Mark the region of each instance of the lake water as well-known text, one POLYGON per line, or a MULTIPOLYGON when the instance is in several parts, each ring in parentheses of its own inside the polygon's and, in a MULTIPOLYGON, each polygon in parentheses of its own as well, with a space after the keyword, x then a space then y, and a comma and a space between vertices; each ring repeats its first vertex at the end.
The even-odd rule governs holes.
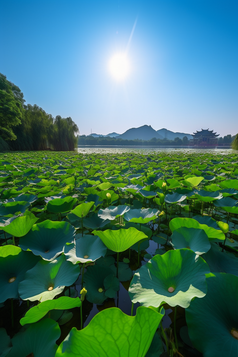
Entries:
POLYGON ((203 153, 220 154, 225 155, 237 153, 238 155, 238 151, 230 149, 218 148, 211 149, 185 148, 175 148, 149 147, 127 146, 129 147, 123 146, 119 147, 109 146, 82 146, 77 148, 79 153, 88 154, 98 153, 99 154, 117 154, 130 153, 130 152, 148 155, 152 153, 161 153, 159 152, 168 153, 172 153, 170 152, 187 154, 196 153, 203 153))

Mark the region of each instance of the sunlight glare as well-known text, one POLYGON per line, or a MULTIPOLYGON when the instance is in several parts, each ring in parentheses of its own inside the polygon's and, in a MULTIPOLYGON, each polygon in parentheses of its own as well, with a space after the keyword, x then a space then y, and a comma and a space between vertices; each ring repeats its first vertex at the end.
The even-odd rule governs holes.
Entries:
POLYGON ((109 70, 114 79, 115 79, 118 81, 123 81, 128 75, 130 71, 130 67, 128 59, 126 55, 127 54, 120 53, 116 53, 118 54, 113 55, 110 60, 109 63, 109 70))

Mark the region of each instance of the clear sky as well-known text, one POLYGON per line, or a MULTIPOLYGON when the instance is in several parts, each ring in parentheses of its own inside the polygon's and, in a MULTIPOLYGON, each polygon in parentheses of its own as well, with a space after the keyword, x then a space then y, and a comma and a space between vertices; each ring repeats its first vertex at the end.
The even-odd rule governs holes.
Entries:
POLYGON ((0 0, 0 72, 21 89, 27 104, 36 104, 54 116, 71 117, 77 123, 81 135, 90 133, 107 134, 111 132, 124 133, 128 128, 150 125, 156 130, 166 128, 170 130, 191 133, 202 128, 213 130, 222 136, 238 133, 238 0, 147 0, 141 1, 117 0, 111 1, 83 0, 0 0), (109 70, 109 60, 117 53, 126 53, 130 66, 129 72, 125 80, 117 81, 109 70))

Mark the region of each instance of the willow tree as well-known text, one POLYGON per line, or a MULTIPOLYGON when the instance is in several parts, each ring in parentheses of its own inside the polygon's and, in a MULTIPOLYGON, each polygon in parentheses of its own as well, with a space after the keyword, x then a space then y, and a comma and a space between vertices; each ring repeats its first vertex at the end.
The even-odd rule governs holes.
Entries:
POLYGON ((233 142, 232 143, 232 148, 236 150, 238 150, 238 134, 237 134, 233 142))

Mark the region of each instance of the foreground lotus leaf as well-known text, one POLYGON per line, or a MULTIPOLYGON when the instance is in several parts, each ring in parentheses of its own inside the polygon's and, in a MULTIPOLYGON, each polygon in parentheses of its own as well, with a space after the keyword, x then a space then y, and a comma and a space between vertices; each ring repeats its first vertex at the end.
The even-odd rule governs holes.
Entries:
MULTIPOLYGON (((96 265, 94 266, 88 266, 87 271, 84 275, 84 286, 87 290, 86 299, 90 302, 97 304, 101 304, 109 297, 107 292, 111 287, 109 284, 112 282, 112 288, 114 285, 114 291, 115 289, 115 285, 112 279, 111 280, 111 275, 112 275, 118 280, 113 273, 113 272, 110 268, 106 268, 101 266, 96 265)), ((118 285, 118 289, 119 291, 119 287, 118 285)), ((109 294, 110 296, 110 291, 109 294)))
POLYGON ((19 212, 23 214, 30 205, 30 203, 29 202, 21 201, 13 201, 15 202, 4 203, 0 205, 0 216, 5 216, 11 214, 15 214, 19 212))
POLYGON ((222 248, 219 247, 216 243, 212 243, 211 248, 207 253, 203 255, 203 259, 206 261, 210 268, 210 271, 214 273, 224 272, 225 273, 229 273, 238 276, 238 258, 231 253, 226 251, 222 252, 222 248))
POLYGON ((44 302, 40 303, 36 306, 33 307, 27 311, 25 316, 20 320, 21 325, 23 326, 26 324, 34 323, 38 321, 44 317, 49 311, 54 310, 65 310, 70 309, 81 306, 81 301, 78 297, 76 298, 72 298, 64 296, 53 300, 48 300, 44 302))
POLYGON ((84 218, 83 223, 84 227, 89 228, 93 230, 102 228, 109 223, 110 223, 110 220, 104 220, 99 217, 98 214, 94 213, 89 216, 84 218))
POLYGON ((12 342, 13 346, 10 352, 7 356, 10 357, 24 357, 28 356, 41 357, 50 357, 54 356, 57 349, 56 342, 60 336, 61 332, 58 324, 54 321, 50 319, 45 319, 43 320, 31 325, 24 330, 22 330, 13 337, 12 342))
MULTIPOLYGON (((118 277, 121 282, 128 281, 130 280, 133 274, 132 270, 130 269, 129 264, 128 264, 124 262, 119 262, 118 267, 118 277)), ((109 266, 116 276, 116 266, 114 265, 109 266)))
POLYGON ((172 244, 175 249, 188 248, 190 249, 197 254, 200 255, 207 252, 211 247, 208 237, 205 232, 201 229, 200 229, 181 227, 173 232, 172 237, 171 235, 172 244))
POLYGON ((80 218, 82 218, 86 216, 89 212, 91 208, 94 204, 94 202, 86 202, 88 203, 83 203, 75 207, 71 212, 72 213, 80 218))
POLYGON ((165 197, 165 202, 169 204, 175 203, 182 202, 187 198, 187 196, 182 194, 176 193, 172 193, 174 194, 167 194, 165 197))
POLYGON ((76 233, 74 227, 68 223, 64 221, 61 222, 46 220, 42 222, 33 226, 32 229, 25 237, 21 238, 19 246, 24 250, 31 250, 34 255, 39 255, 45 260, 52 260, 62 253, 64 247, 67 242, 71 243, 74 239, 76 233))
POLYGON ((207 285, 208 289, 207 294, 203 299, 194 299, 191 303, 190 307, 186 310, 186 319, 190 338, 195 347, 201 352, 202 352, 204 357, 231 357, 238 356, 238 304, 237 300, 238 292, 238 277, 230 274, 225 274, 219 273, 217 274, 209 274, 207 281, 207 285))
POLYGON ((55 357, 65 356, 66 357, 123 357, 144 357, 149 348, 155 333, 163 316, 163 315, 150 308, 138 307, 136 316, 129 316, 123 313, 120 309, 115 307, 116 308, 109 308, 100 312, 92 319, 87 327, 79 331, 74 327, 70 332, 70 333, 58 348, 55 357))
POLYGON ((67 258, 67 260, 71 261, 73 264, 89 262, 93 262, 106 254, 107 250, 107 248, 99 237, 91 235, 86 235, 74 241, 76 242, 65 246, 65 248, 64 253, 67 258))
POLYGON ((139 231, 135 228, 132 227, 127 229, 111 230, 109 229, 104 231, 100 231, 94 230, 92 233, 95 235, 99 236, 100 238, 107 247, 111 250, 115 252, 122 252, 126 250, 132 246, 132 245, 145 238, 149 238, 144 233, 139 231))
POLYGON ((195 187, 199 185, 200 183, 204 178, 205 177, 200 177, 194 176, 192 177, 187 178, 184 180, 184 184, 189 187, 195 187))
POLYGON ((60 213, 69 212, 73 207, 77 201, 77 199, 69 196, 68 196, 64 198, 58 198, 51 200, 47 203, 46 209, 50 212, 56 213, 60 213))
POLYGON ((10 298, 19 298, 18 287, 19 283, 24 277, 25 273, 35 265, 39 260, 39 258, 34 256, 31 252, 24 252, 18 247, 11 245, 7 245, 0 247, 0 287, 1 285, 0 294, 0 303, 5 301, 10 298))
POLYGON ((5 357, 8 354, 12 347, 11 343, 10 338, 7 334, 5 329, 4 328, 0 328, 0 355, 1 357, 5 357))
POLYGON ((10 234, 15 237, 19 237, 19 238, 24 236, 29 232, 32 227, 36 222, 39 219, 33 215, 31 212, 26 211, 24 215, 13 219, 11 220, 10 224, 9 224, 2 228, 5 232, 10 234))
POLYGON ((152 209, 149 208, 145 209, 132 209, 128 212, 126 213, 124 217, 126 221, 143 224, 145 224, 151 221, 156 219, 158 215, 159 211, 156 209, 152 209))
POLYGON ((236 200, 230 197, 226 197, 214 202, 214 204, 216 207, 220 207, 224 209, 227 212, 231 213, 238 214, 238 200, 236 200))
POLYGON ((175 306, 178 305, 184 308, 187 308, 194 297, 201 297, 205 296, 207 288, 205 274, 209 273, 208 265, 205 263, 203 259, 190 250, 186 249, 182 249, 178 250, 171 250, 162 255, 156 255, 146 264, 139 269, 134 275, 129 288, 129 294, 133 303, 139 302, 144 306, 150 306, 159 307, 162 303, 167 303, 171 306, 175 306))
POLYGON ((200 191, 195 191, 195 197, 204 202, 212 202, 212 201, 221 199, 223 197, 221 193, 219 191, 211 192, 203 190, 198 190, 200 191))
POLYGON ((222 231, 206 225, 207 224, 201 224, 196 220, 192 218, 182 218, 178 217, 180 218, 173 218, 169 223, 169 228, 170 228, 172 232, 177 229, 182 227, 193 228, 203 229, 207 235, 209 239, 225 240, 225 236, 223 232, 222 231))
POLYGON ((104 209, 100 209, 98 213, 98 215, 101 219, 106 220, 115 220, 115 218, 116 218, 123 215, 130 210, 130 207, 129 207, 125 205, 120 205, 116 206, 111 206, 104 209))
POLYGON ((56 259, 50 262, 42 260, 36 264, 34 268, 26 272, 24 279, 19 285, 19 293, 20 297, 24 300, 28 300, 33 301, 37 300, 42 302, 53 299, 57 295, 61 293, 64 290, 65 286, 69 286, 73 284, 79 276, 80 270, 79 265, 74 265, 70 262, 68 262, 64 256, 61 256, 56 259))

